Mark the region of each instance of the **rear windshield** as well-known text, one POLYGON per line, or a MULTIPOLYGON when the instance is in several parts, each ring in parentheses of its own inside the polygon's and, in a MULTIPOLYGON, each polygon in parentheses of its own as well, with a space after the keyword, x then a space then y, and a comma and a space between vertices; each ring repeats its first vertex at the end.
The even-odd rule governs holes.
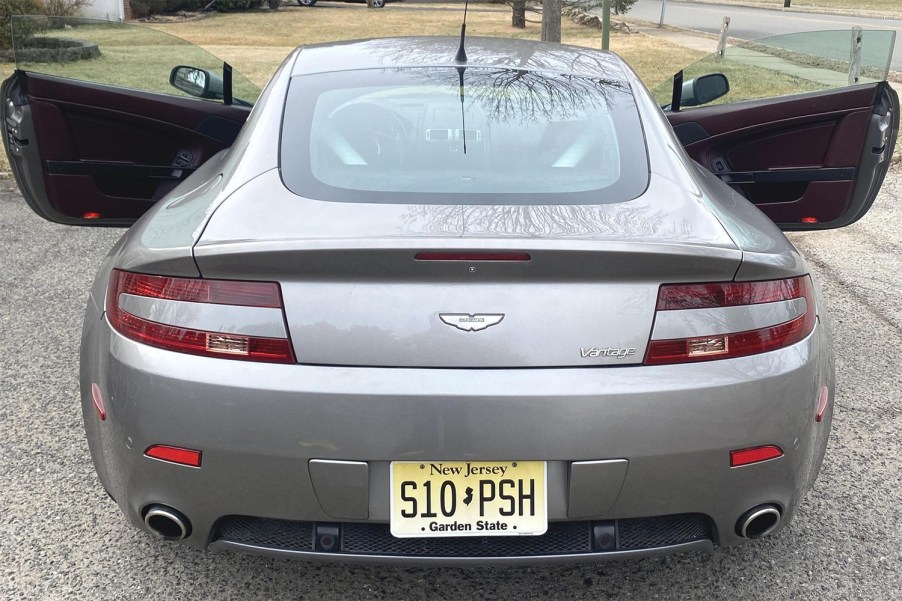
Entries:
POLYGON ((328 201, 431 204, 590 204, 627 201, 640 195, 648 184, 648 166, 644 138, 634 100, 626 81, 510 69, 440 67, 351 71, 300 76, 292 79, 284 115, 280 162, 283 181, 292 192, 305 197, 328 201))

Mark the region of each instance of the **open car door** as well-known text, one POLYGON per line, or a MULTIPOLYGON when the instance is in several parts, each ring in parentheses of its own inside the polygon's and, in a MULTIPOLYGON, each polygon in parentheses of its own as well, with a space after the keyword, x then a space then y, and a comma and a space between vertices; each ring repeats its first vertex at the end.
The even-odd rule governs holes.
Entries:
MULTIPOLYGON (((899 102, 897 94, 886 81, 895 42, 895 32, 853 30, 804 33, 773 37, 728 48, 723 56, 712 56, 692 66, 682 75, 687 82, 707 73, 724 73, 730 81, 730 91, 714 105, 665 112, 689 155, 755 204, 783 230, 831 229, 848 225, 863 217, 875 200, 892 158, 899 127, 899 102)), ((661 104, 671 99, 671 85, 662 86, 654 91, 661 104)))
MULTIPOLYGON (((170 85, 170 71, 177 65, 188 64, 223 74, 223 61, 184 41, 148 27, 82 19, 15 17, 13 27, 17 69, 0 87, 5 132, 4 141, 11 169, 29 206, 41 217, 63 224, 128 226, 215 153, 231 146, 249 113, 249 106, 191 97, 170 85)), ((234 74, 235 96, 252 102, 260 92, 256 86, 234 74)))

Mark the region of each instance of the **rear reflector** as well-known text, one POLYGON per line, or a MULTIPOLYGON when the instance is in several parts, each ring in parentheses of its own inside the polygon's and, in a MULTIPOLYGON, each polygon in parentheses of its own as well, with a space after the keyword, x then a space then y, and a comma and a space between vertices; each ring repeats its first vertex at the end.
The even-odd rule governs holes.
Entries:
POLYGON ((152 445, 145 452, 146 456, 151 458, 187 466, 196 467, 201 467, 201 451, 165 445, 152 445))
POLYGON ((92 403, 95 410, 99 417, 100 421, 105 421, 107 416, 100 388, 97 383, 92 383, 91 387, 92 399, 92 403))
POLYGON ((829 403, 829 390, 827 386, 822 386, 820 391, 816 409, 815 421, 818 423, 822 422, 829 403))
POLYGON ((531 260, 530 254, 524 253, 465 253, 443 252, 422 252, 415 255, 415 259, 419 261, 527 261, 531 260))
MULTIPOLYGON (((193 279, 156 276, 113 270, 108 289, 106 306, 108 319, 113 328, 128 338, 153 346, 178 352, 231 359, 283 363, 295 363, 290 339, 246 335, 232 332, 215 332, 187 327, 183 324, 159 323, 132 314, 122 308, 119 297, 124 294, 146 298, 197 304, 197 313, 203 312, 204 305, 230 305, 271 309, 282 309, 281 291, 277 283, 193 279)), ((159 315, 167 315, 164 310, 159 315)))
MULTIPOLYGON (((806 301, 804 314, 785 322, 749 330, 734 332, 713 332, 709 335, 661 340, 650 340, 644 363, 648 365, 670 364, 740 357, 767 352, 795 344, 809 335, 813 329, 816 321, 815 303, 809 275, 782 280, 755 282, 735 282, 712 284, 666 285, 660 288, 657 306, 657 312, 670 311, 705 310, 739 307, 769 303, 786 303, 803 297, 806 301)), ((712 325, 711 329, 724 326, 712 325)))
POLYGON ((739 467, 778 458, 784 455, 779 447, 771 445, 746 449, 730 451, 730 467, 739 467))

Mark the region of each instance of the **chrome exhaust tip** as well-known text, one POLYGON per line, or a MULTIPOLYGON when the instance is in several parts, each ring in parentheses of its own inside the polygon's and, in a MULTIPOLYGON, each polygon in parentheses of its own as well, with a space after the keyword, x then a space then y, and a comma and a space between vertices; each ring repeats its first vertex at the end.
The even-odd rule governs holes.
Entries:
POLYGON ((146 528, 152 533, 161 539, 170 540, 181 540, 186 538, 190 533, 190 523, 185 516, 173 508, 163 505, 156 504, 149 507, 145 514, 144 521, 146 528))
POLYGON ((763 537, 773 532, 778 526, 781 520, 781 511, 777 506, 769 504, 755 506, 742 515, 737 522, 736 527, 736 533, 743 538, 756 539, 763 537))

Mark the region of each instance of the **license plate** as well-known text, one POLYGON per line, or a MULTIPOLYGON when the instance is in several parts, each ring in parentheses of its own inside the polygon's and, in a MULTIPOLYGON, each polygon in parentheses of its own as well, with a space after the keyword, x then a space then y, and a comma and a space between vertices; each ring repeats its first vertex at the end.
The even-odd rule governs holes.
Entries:
POLYGON ((539 461, 502 462, 391 462, 391 533, 396 537, 510 536, 515 535, 541 535, 547 530, 546 488, 546 463, 539 461))

